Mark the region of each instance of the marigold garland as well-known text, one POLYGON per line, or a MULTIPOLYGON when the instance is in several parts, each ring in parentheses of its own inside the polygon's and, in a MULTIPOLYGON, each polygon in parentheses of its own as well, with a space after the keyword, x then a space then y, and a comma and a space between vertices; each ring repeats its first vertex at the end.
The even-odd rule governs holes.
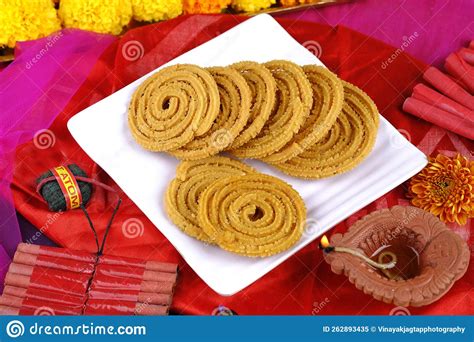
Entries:
POLYGON ((53 4, 51 0, 18 0, 14 1, 4 0, 0 0, 0 47, 5 46, 13 48, 17 41, 23 41, 37 39, 48 35, 62 28, 53 4))
POLYGON ((443 222, 456 222, 461 225, 466 224, 468 218, 474 217, 474 161, 470 161, 466 158, 458 154, 456 157, 452 158, 440 154, 435 158, 430 158, 428 165, 418 174, 411 179, 409 187, 409 196, 412 204, 432 213, 440 218, 443 222))
POLYGON ((132 0, 133 18, 138 21, 157 21, 162 20, 171 19, 180 15, 183 11, 183 4, 181 0, 132 0))
MULTIPOLYGON (((14 47, 17 41, 30 40, 40 38, 61 29, 61 22, 64 27, 77 28, 102 33, 120 34, 133 17, 136 21, 157 21, 171 19, 183 13, 191 14, 202 13, 220 13, 231 5, 233 9, 242 12, 255 12, 267 8, 276 3, 276 0, 110 0, 106 2, 99 0, 59 0, 60 7, 58 11, 54 8, 54 3, 59 1, 45 0, 17 0, 13 2, 8 0, 0 0, 0 47, 14 47)), ((312 0, 280 0, 281 6, 288 6, 312 2, 312 0)))
POLYGON ((189 14, 196 14, 203 13, 201 14, 214 13, 220 13, 230 5, 231 0, 183 0, 183 5, 184 13, 189 14))
POLYGON ((235 10, 245 12, 254 12, 265 9, 269 8, 272 4, 274 4, 277 2, 274 0, 232 0, 232 6, 235 10))
POLYGON ((61 0, 58 13, 65 27, 82 29, 102 33, 119 34, 130 21, 132 17, 132 9, 131 0, 110 0, 106 2, 99 0, 61 0))

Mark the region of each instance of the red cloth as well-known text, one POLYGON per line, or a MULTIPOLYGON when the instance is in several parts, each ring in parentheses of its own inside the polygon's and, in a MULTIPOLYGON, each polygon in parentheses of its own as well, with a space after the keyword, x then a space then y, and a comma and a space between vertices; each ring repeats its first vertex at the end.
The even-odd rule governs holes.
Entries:
MULTIPOLYGON (((229 15, 201 15, 183 17, 157 24, 141 27, 128 32, 105 52, 82 87, 50 128, 56 136, 56 144, 49 149, 38 150, 33 143, 24 144, 17 151, 13 189, 17 210, 59 245, 94 252, 95 244, 82 212, 76 210, 47 221, 51 214, 34 191, 35 178, 49 168, 64 164, 77 163, 92 177, 120 190, 114 183, 80 148, 66 129, 66 122, 73 115, 162 64, 242 22, 246 18, 229 15), (124 44, 133 40, 138 42, 145 48, 143 57, 135 61, 126 60, 122 54, 124 44)), ((346 277, 333 274, 317 249, 317 242, 312 243, 248 288, 231 297, 221 297, 211 290, 182 259, 176 250, 127 197, 122 194, 124 201, 109 235, 105 253, 143 258, 158 259, 179 263, 181 271, 172 311, 181 314, 210 314, 215 307, 222 304, 241 314, 389 314, 393 306, 376 301, 355 288, 346 277), (143 235, 128 239, 122 232, 122 224, 132 217, 143 223, 143 235)), ((403 53, 384 67, 380 67, 393 54, 394 48, 343 27, 332 28, 318 24, 280 20, 281 24, 300 42, 317 41, 322 47, 321 60, 342 78, 361 87, 374 99, 381 113, 426 153, 431 154, 438 150, 468 152, 474 150, 473 142, 402 112, 401 105, 415 84, 421 81, 421 75, 426 66, 403 53)), ((474 306, 473 279, 473 262, 467 273, 442 300, 427 307, 409 309, 414 314, 471 314, 474 306)), ((114 197, 97 188, 88 209, 101 236, 116 201, 114 197)), ((406 202, 405 198, 406 188, 402 185, 360 211, 333 229, 331 233, 344 231, 357 219, 374 210, 406 202)), ((472 243, 468 226, 456 229, 472 243)))

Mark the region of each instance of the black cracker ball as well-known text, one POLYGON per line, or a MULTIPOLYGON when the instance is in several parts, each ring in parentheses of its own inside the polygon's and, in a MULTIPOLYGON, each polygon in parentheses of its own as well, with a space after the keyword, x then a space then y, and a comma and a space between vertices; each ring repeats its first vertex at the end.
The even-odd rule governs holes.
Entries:
MULTIPOLYGON (((50 211, 58 212, 59 211, 64 211, 67 209, 66 205, 66 201, 57 180, 54 179, 44 184, 40 190, 42 196, 48 204, 50 211)), ((77 180, 82 196, 82 202, 85 207, 89 201, 91 197, 92 191, 92 186, 90 183, 78 180, 77 180)), ((72 164, 67 166, 75 176, 88 177, 86 173, 80 168, 76 164, 72 164)), ((53 176, 51 169, 46 172, 37 179, 37 185, 44 179, 53 176)))

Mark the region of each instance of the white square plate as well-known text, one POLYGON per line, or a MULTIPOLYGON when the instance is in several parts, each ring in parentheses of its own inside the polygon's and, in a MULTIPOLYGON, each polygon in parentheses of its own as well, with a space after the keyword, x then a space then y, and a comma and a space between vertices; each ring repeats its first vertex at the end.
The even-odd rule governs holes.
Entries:
MULTIPOLYGON (((355 169, 342 175, 315 181, 297 179, 285 175, 263 163, 252 161, 247 162, 262 172, 282 178, 296 189, 304 199, 308 210, 308 223, 307 230, 299 242, 289 250, 271 257, 256 259, 232 254, 189 237, 172 224, 165 212, 163 200, 168 183, 174 178, 178 160, 165 154, 146 151, 134 142, 127 125, 127 109, 132 93, 142 81, 152 74, 155 70, 115 93, 74 116, 68 123, 68 128, 73 136, 90 157, 106 171, 177 249, 186 261, 209 286, 221 295, 232 295, 249 285, 277 266, 330 228, 392 189, 422 169, 427 163, 426 156, 408 142, 391 124, 382 117, 375 147, 367 159, 355 169), (140 177, 135 176, 140 169, 140 177)), ((229 30, 208 42, 180 56, 167 64, 190 63, 202 66, 225 65, 244 60, 263 62, 274 59, 288 59, 301 65, 310 64, 322 64, 314 55, 296 41, 269 15, 259 15, 229 30)))

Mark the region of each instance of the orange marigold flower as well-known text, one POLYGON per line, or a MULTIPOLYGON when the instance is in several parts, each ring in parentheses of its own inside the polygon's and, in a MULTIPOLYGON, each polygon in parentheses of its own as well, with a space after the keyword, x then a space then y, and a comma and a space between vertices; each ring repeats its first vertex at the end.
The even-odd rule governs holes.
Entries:
POLYGON ((222 10, 227 8, 230 4, 232 0, 183 0, 183 7, 184 13, 189 14, 201 14, 214 13, 218 13, 222 12, 222 10))
POLYGON ((444 222, 456 222, 461 225, 466 224, 468 218, 474 217, 474 161, 470 161, 466 158, 458 154, 456 157, 452 158, 440 154, 435 158, 430 158, 428 165, 419 173, 411 179, 409 187, 409 196, 413 205, 428 211, 437 216, 444 222))
POLYGON ((282 6, 286 7, 293 6, 299 4, 299 1, 297 0, 281 0, 280 2, 282 6))

